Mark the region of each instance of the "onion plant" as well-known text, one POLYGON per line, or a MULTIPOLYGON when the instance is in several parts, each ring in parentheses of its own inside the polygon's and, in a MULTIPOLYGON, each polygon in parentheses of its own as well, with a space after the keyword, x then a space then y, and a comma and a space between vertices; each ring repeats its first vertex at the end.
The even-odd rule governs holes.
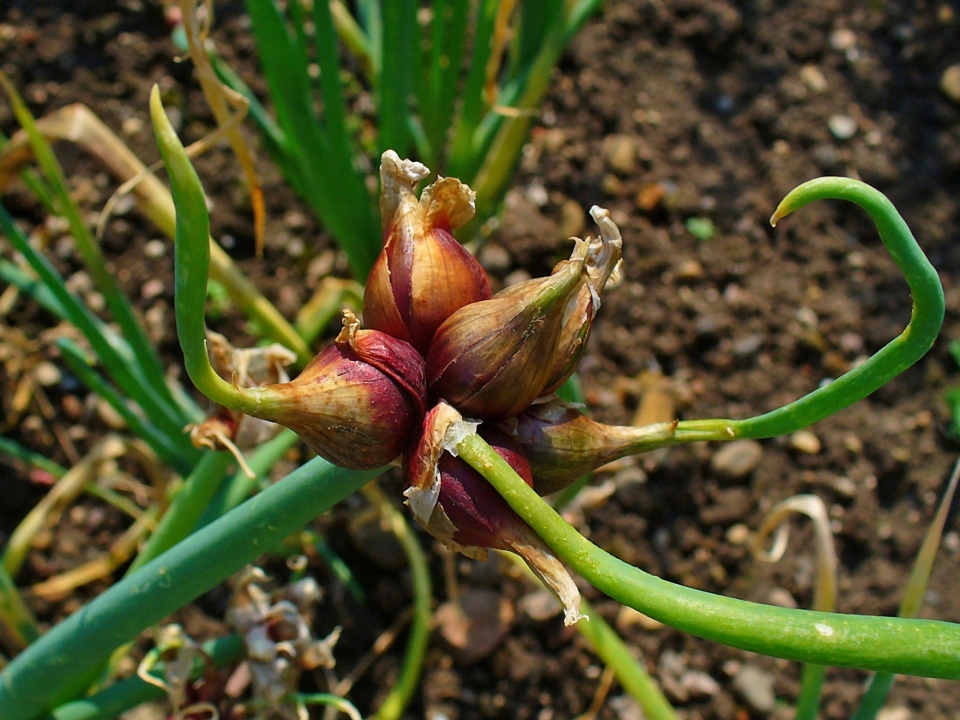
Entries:
MULTIPOLYGON (((805 662, 947 678, 960 678, 960 625, 907 618, 864 617, 765 606, 685 588, 654 577, 603 552, 566 524, 504 458, 470 428, 447 438, 463 460, 483 476, 503 497, 518 517, 537 533, 551 551, 604 593, 659 620, 704 637, 749 650, 805 662)), ((12 717, 36 717, 83 688, 111 645, 124 642, 174 608, 220 580, 271 543, 276 542, 330 502, 365 484, 378 470, 338 470, 318 459, 162 554, 30 646, 5 670, 0 688, 0 707, 12 717), (140 602, 139 594, 149 590, 151 602, 140 602), (55 658, 70 658, 70 663, 59 664, 55 658)), ((908 330, 865 364, 867 370, 840 378, 826 389, 755 421, 683 421, 656 442, 668 444, 708 438, 722 440, 747 434, 791 432, 854 402, 922 356, 937 334, 943 305, 939 281, 895 211, 881 195, 856 181, 825 179, 802 186, 786 198, 777 217, 822 197, 841 197, 865 206, 877 223, 884 241, 904 271, 914 295, 915 311, 908 330)), ((208 257, 206 208, 200 184, 167 121, 155 93, 152 113, 178 205, 177 262, 181 341, 193 379, 202 390, 230 403, 230 397, 218 394, 222 381, 210 372, 196 372, 208 363, 200 322, 208 257)), ((438 503, 451 503, 442 488, 438 503)), ((513 523, 499 516, 504 528, 513 523)))
MULTIPOLYGON (((285 13, 271 0, 248 0, 247 5, 276 114, 274 121, 222 60, 212 56, 213 69, 245 96, 271 155, 348 254, 353 275, 368 282, 362 293, 363 324, 348 310, 336 341, 310 361, 317 321, 289 324, 240 276, 210 238, 206 201, 198 178, 153 89, 150 114, 173 194, 167 196, 155 177, 130 160, 123 180, 142 176, 135 196, 147 215, 175 237, 176 326, 190 380, 217 408, 210 417, 226 427, 200 450, 182 432, 183 425, 204 421, 202 409, 166 373, 71 199, 47 140, 57 136, 57 122, 35 122, 8 82, 0 77, 26 135, 10 145, 31 150, 44 174, 28 182, 50 209, 63 213, 117 327, 108 326, 68 291, 64 280, 0 205, 0 229, 25 259, 26 266, 0 260, 0 276, 82 331, 91 350, 63 340, 59 351, 77 377, 124 416, 144 464, 168 466, 183 479, 168 506, 141 509, 90 483, 94 468, 117 457, 112 437, 75 468, 61 468, 0 437, 0 448, 56 477, 55 489, 5 549, 0 568, 0 624, 21 650, 0 674, 0 720, 107 718, 159 695, 160 662, 138 677, 103 687, 118 652, 146 630, 272 549, 343 498, 361 488, 400 540, 411 566, 415 608, 403 668, 376 717, 399 718, 417 686, 429 629, 432 589, 418 538, 391 500, 369 483, 400 456, 407 504, 424 530, 449 546, 478 557, 490 549, 514 553, 564 604, 566 624, 574 624, 652 719, 673 720, 677 715, 614 631, 583 602, 568 566, 607 596, 678 629, 734 647, 807 663, 800 713, 813 717, 825 666, 858 667, 877 672, 858 718, 865 720, 881 705, 894 672, 960 680, 960 624, 915 619, 956 481, 955 476, 919 557, 900 618, 855 616, 833 613, 831 584, 825 575, 814 611, 770 607, 682 587, 630 566, 598 548, 562 519, 541 496, 561 490, 567 500, 587 472, 615 458, 691 442, 774 437, 805 428, 867 396, 923 357, 938 335, 945 311, 939 279, 895 209, 882 194, 856 180, 822 177, 799 186, 777 207, 772 223, 818 199, 842 199, 865 209, 911 289, 914 311, 905 331, 860 366, 791 404, 750 419, 681 420, 635 429, 598 424, 555 395, 577 371, 605 287, 618 281, 623 238, 607 210, 592 209, 601 237, 580 241, 553 273, 492 295, 485 273, 452 234, 472 235, 495 213, 560 50, 598 2, 594 0, 438 1, 426 17, 413 0, 355 2, 353 15, 340 0, 288 3, 285 13), (42 635, 14 581, 32 536, 54 508, 88 490, 136 517, 135 529, 150 533, 121 581, 42 635), (263 382, 213 367, 204 316, 209 278, 219 274, 306 367, 291 381, 280 371, 263 382), (266 420, 290 427, 252 452, 246 472, 230 473, 234 458, 225 452, 247 420, 266 420), (267 488, 259 481, 299 436, 320 455, 267 488), (377 136, 365 138, 349 114, 352 84, 376 99, 377 136), (380 205, 368 191, 366 155, 380 155, 380 205), (427 165, 445 174, 417 195, 418 184, 432 175, 427 165), (343 69, 336 35, 351 55, 343 69)), ((244 654, 242 639, 232 635, 205 647, 213 665, 231 664, 244 654)), ((296 695, 297 706, 329 703, 347 708, 336 695, 296 695)), ((112 144, 88 117, 86 141, 112 144)))

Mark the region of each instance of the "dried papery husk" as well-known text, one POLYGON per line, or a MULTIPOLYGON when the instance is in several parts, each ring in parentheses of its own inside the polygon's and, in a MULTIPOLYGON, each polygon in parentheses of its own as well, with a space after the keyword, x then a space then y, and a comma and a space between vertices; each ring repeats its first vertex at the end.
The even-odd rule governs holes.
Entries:
POLYGON ((578 241, 571 258, 559 264, 550 276, 527 281, 507 289, 489 300, 473 303, 457 311, 437 331, 427 357, 427 374, 431 398, 444 400, 466 415, 489 421, 504 420, 523 411, 542 394, 555 369, 545 360, 554 357, 563 327, 564 311, 568 301, 576 295, 582 282, 589 248, 583 241, 578 241))
POLYGON ((260 568, 252 567, 243 572, 238 579, 226 613, 226 623, 243 638, 254 686, 254 697, 271 705, 282 716, 286 717, 289 695, 295 691, 303 671, 322 667, 331 668, 336 665, 333 652, 342 628, 336 627, 326 638, 317 639, 312 636, 311 626, 315 607, 322 594, 315 580, 309 577, 268 593, 262 586, 268 579, 260 568))
MULTIPOLYGON (((421 436, 404 459, 407 498, 416 518, 428 532, 452 549, 474 558, 484 558, 489 548, 516 553, 560 600, 565 608, 565 624, 570 625, 580 619, 580 595, 575 583, 555 554, 513 510, 482 475, 449 450, 455 451, 455 438, 474 431, 475 426, 465 425, 454 409, 442 405, 428 413, 421 436)), ((483 425, 476 431, 528 484, 532 484, 532 475, 524 454, 516 440, 495 426, 483 425)))
POLYGON ((317 453, 334 464, 351 469, 373 469, 385 465, 400 455, 415 435, 424 416, 426 391, 424 360, 411 345, 382 332, 361 329, 354 314, 347 309, 344 313, 344 327, 334 344, 323 351, 291 382, 255 389, 260 405, 256 415, 292 429, 317 453))
MULTIPOLYGON (((265 347, 244 349, 236 348, 222 335, 207 329, 207 348, 212 367, 219 376, 239 387, 248 388, 264 385, 288 382, 289 378, 286 370, 296 359, 296 354, 281 345, 275 343, 265 347)), ((245 461, 242 451, 253 449, 275 437, 283 428, 278 424, 220 406, 215 406, 206 419, 199 423, 186 426, 194 447, 231 452, 244 472, 253 478, 254 474, 245 461)))
POLYGON ((424 355, 438 327, 455 311, 471 303, 489 298, 491 294, 489 281, 481 265, 451 234, 453 230, 469 221, 474 216, 474 191, 455 178, 440 178, 425 189, 418 200, 415 193, 416 185, 429 175, 429 170, 420 163, 400 159, 393 150, 383 153, 381 164, 381 213, 384 235, 384 247, 369 275, 364 295, 363 316, 367 327, 385 332, 411 344, 424 355))
POLYGON ((571 377, 580 363, 597 313, 601 304, 600 294, 604 289, 617 286, 621 279, 622 235, 607 210, 594 205, 589 212, 600 229, 600 237, 586 239, 587 255, 584 273, 584 280, 576 295, 570 298, 564 311, 563 328, 554 353, 550 361, 551 373, 542 394, 552 393, 571 377))
POLYGON ((528 459, 533 477, 533 487, 541 496, 560 491, 581 477, 614 460, 630 455, 653 450, 673 443, 677 425, 676 421, 639 427, 607 425, 594 421, 569 404, 553 396, 536 403, 518 417, 514 426, 517 439, 528 459))

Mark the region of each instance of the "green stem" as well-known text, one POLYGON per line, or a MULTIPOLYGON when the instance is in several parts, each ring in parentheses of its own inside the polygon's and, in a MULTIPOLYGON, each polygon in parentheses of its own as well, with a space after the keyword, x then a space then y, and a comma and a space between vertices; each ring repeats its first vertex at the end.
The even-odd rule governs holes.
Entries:
POLYGON ((363 485, 384 470, 359 472, 340 469, 317 457, 223 517, 189 537, 120 581, 32 644, 0 673, 0 720, 32 720, 81 695, 98 674, 114 648, 133 640, 144 630, 212 588, 363 485))
POLYGON ((798 696, 796 713, 794 720, 817 720, 821 699, 822 687, 827 669, 825 666, 808 663, 803 666, 800 692, 798 696))
POLYGON ((196 524, 197 528, 206 526, 246 500, 266 481, 266 477, 274 466, 299 439, 291 430, 284 430, 274 438, 259 446, 248 459, 248 465, 257 477, 251 478, 239 469, 210 501, 196 524))
POLYGON ((627 564, 590 543, 545 503, 478 435, 471 435, 458 443, 459 456, 482 474, 563 560, 595 587, 615 599, 677 629, 738 648, 801 662, 956 679, 960 678, 960 624, 926 620, 848 615, 774 607, 720 596, 670 583, 627 564))
POLYGON ((427 559, 417 537, 404 517, 393 505, 376 485, 371 483, 363 491, 376 505, 398 539, 407 557, 413 579, 414 601, 414 614, 401 673, 374 716, 374 720, 399 720, 418 686, 429 641, 432 613, 432 586, 427 559))
POLYGON ((159 428, 134 411, 128 403, 112 385, 92 367, 92 363, 83 351, 69 338, 64 337, 55 341, 65 363, 86 387, 109 404, 121 417, 131 431, 149 445, 163 461, 182 474, 188 473, 201 456, 180 429, 176 433, 166 432, 159 428))
POLYGON ((199 518, 222 482, 227 469, 233 461, 233 457, 225 452, 206 452, 201 457, 195 468, 185 480, 161 519, 156 529, 151 535, 128 570, 128 574, 133 572, 189 535, 194 529, 199 518))
POLYGON ((36 620, 24 601, 20 592, 10 575, 2 565, 0 565, 0 627, 6 635, 9 641, 7 649, 18 652, 40 637, 40 630, 36 620))
POLYGON ((157 142, 170 178, 176 213, 175 270, 176 324, 187 372, 191 380, 202 393, 215 403, 236 411, 255 415, 261 404, 256 387, 248 390, 233 385, 220 378, 211 366, 206 348, 204 315, 210 259, 209 232, 209 219, 205 198, 200 181, 170 123, 162 106, 158 87, 154 86, 150 100, 150 109, 157 142))
POLYGON ((370 49, 370 41, 360 26, 341 0, 331 0, 330 5, 330 11, 335 29, 338 35, 348 50, 357 58, 360 63, 363 74, 368 83, 374 84, 375 72, 373 60, 370 49))
POLYGON ((296 703, 304 705, 321 705, 331 707, 345 714, 352 720, 360 720, 361 717, 359 712, 351 702, 339 696, 328 693, 314 693, 312 694, 303 694, 291 696, 296 703))
POLYGON ((902 333, 865 362, 835 380, 790 404, 759 416, 744 420, 697 420, 680 422, 677 428, 678 440, 687 432, 712 433, 714 440, 728 440, 736 437, 765 438, 788 434, 808 426, 866 397, 919 360, 930 348, 940 332, 944 315, 944 294, 938 275, 919 247, 910 230, 891 202, 880 192, 862 182, 848 178, 824 177, 802 184, 784 198, 771 219, 771 224, 812 202, 821 199, 841 199, 854 203, 866 211, 878 229, 881 239, 894 261, 905 277, 913 298, 911 321, 902 333))
POLYGON ((649 720, 678 720, 678 716, 651 676, 644 669, 641 661, 635 658, 626 644, 586 600, 581 600, 581 612, 591 620, 577 623, 577 628, 596 654, 614 671, 621 685, 639 704, 645 718, 649 720))
MULTIPOLYGON (((905 594, 899 610, 900 617, 916 617, 920 610, 927 586, 956 490, 960 481, 960 460, 955 465, 937 512, 928 530, 914 564, 905 594)), ((877 673, 873 677, 856 713, 852 716, 851 720, 873 720, 884 704, 895 677, 893 673, 877 673)))
POLYGON ((70 195, 64 173, 49 144, 38 129, 36 121, 6 76, 0 72, 0 82, 19 122, 28 136, 35 156, 60 205, 60 211, 68 223, 78 251, 82 258, 85 266, 103 296, 108 307, 134 352, 139 366, 150 385, 160 397, 163 407, 172 414, 177 414, 180 409, 176 407, 167 388, 163 369, 156 351, 148 339, 129 302, 120 290, 115 278, 106 263, 99 246, 83 221, 80 210, 70 195))

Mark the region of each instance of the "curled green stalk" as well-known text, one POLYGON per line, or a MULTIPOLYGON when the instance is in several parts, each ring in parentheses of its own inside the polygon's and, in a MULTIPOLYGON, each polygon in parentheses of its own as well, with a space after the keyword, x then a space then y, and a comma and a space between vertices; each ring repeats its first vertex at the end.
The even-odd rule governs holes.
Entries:
POLYGON ((838 177, 825 177, 806 182, 789 193, 780 204, 771 219, 772 225, 796 210, 818 199, 841 199, 854 203, 866 211, 878 229, 882 241, 906 280, 911 292, 913 303, 911 320, 903 332, 866 361, 830 383, 779 409, 745 420, 718 419, 683 421, 677 425, 676 441, 723 440, 738 438, 767 438, 791 433, 806 427, 868 396, 915 363, 926 354, 939 334, 944 319, 944 294, 937 273, 918 245, 906 223, 889 200, 880 192, 860 181, 838 177))
POLYGON ((616 600, 677 629, 738 648, 795 661, 960 680, 960 624, 927 620, 850 615, 782 608, 729 598, 671 583, 635 568, 598 548, 567 523, 515 473, 511 467, 477 435, 470 435, 457 444, 459 456, 484 476, 557 555, 595 587, 616 600))
POLYGON ((159 88, 154 86, 150 99, 150 111, 157 142, 169 175, 176 208, 175 286, 176 290, 176 324, 187 372, 191 380, 202 393, 215 403, 236 411, 252 414, 260 409, 261 404, 257 388, 246 389, 233 385, 220 378, 211 366, 206 348, 205 331, 205 307, 210 259, 209 234, 209 218, 200 181, 165 113, 160 98, 159 88))

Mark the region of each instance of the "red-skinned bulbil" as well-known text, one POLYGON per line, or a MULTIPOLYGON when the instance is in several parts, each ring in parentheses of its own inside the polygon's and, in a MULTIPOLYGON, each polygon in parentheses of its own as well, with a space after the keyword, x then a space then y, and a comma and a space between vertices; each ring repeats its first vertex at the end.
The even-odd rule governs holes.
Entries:
MULTIPOLYGON (((403 459, 407 489, 404 493, 415 516, 428 532, 452 549, 476 558, 485 557, 488 548, 515 552, 559 599, 565 608, 565 625, 571 625, 581 618, 579 591, 566 569, 545 543, 512 509, 483 476, 455 455, 457 443, 464 437, 477 431, 477 424, 464 420, 456 410, 441 402, 427 414, 420 437, 403 459)), ((483 426, 478 432, 491 446, 529 484, 533 484, 530 468, 518 443, 506 433, 492 426, 483 426)))
POLYGON ((554 395, 534 404, 516 419, 515 431, 518 441, 529 461, 533 478, 533 487, 541 496, 560 491, 581 477, 616 459, 641 452, 645 452, 673 444, 678 422, 659 423, 642 427, 614 426, 598 423, 554 395))
POLYGON ((475 213, 473 191, 455 178, 441 178, 426 188, 418 201, 415 192, 416 185, 429 175, 429 170, 420 163, 400 159, 395 152, 388 150, 382 156, 380 205, 384 238, 384 247, 368 278, 363 303, 364 323, 370 328, 382 331, 408 342, 425 355, 436 330, 455 311, 471 303, 489 298, 491 293, 486 273, 473 256, 450 233, 471 219, 475 213))
POLYGON ((414 437, 425 412, 425 371, 423 359, 412 346, 383 332, 359 329, 359 322, 350 310, 345 310, 342 330, 334 344, 323 351, 291 382, 252 389, 261 404, 255 416, 281 424, 293 430, 317 453, 334 464, 351 469, 372 469, 385 465, 399 456, 414 437))

